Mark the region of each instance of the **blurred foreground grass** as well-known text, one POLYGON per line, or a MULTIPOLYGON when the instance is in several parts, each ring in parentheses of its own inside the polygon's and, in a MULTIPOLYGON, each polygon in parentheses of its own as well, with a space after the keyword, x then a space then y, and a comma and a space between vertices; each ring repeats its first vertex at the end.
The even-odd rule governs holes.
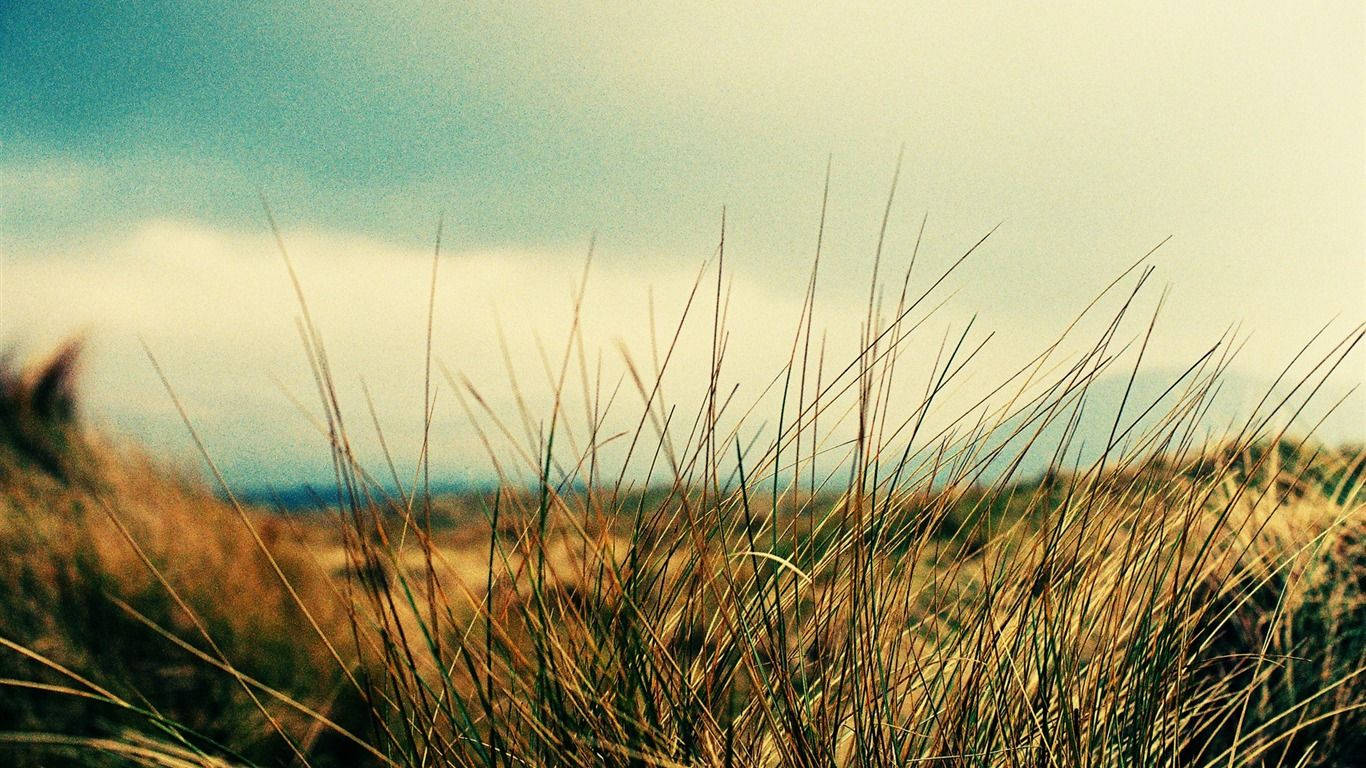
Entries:
MULTIPOLYGON (((651 449, 674 477, 645 491, 554 469, 554 426, 539 447, 540 482, 442 499, 384 489, 351 459, 334 402, 328 411, 340 476, 334 506, 293 515, 242 506, 82 427, 73 386, 74 346, 30 368, 0 367, 0 760, 22 766, 57 765, 698 765, 702 766, 1003 765, 1354 765, 1366 754, 1366 524, 1361 493, 1365 455, 1360 448, 1326 448, 1256 425, 1214 442, 1198 440, 1198 412, 1220 372, 1195 368, 1177 404, 1090 463, 1055 467, 1037 479, 983 472, 1021 449, 980 425, 912 456, 873 428, 889 359, 872 333, 848 390, 861 417, 841 479, 803 474, 801 428, 756 451, 720 428, 715 384, 682 448, 665 438, 669 416, 638 381, 659 440, 651 449)), ((1077 365, 1011 423, 1033 448, 1039 423, 1068 423, 1099 366, 1077 365)), ((788 413, 814 435, 825 389, 788 413)), ((1360 331, 1323 358, 1334 366, 1360 337, 1360 331)))

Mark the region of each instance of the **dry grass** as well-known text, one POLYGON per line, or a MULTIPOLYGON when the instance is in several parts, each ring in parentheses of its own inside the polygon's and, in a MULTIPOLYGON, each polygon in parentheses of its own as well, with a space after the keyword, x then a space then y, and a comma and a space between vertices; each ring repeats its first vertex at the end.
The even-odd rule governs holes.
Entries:
MULTIPOLYGON (((580 336, 573 326, 559 369, 546 366, 557 400, 541 434, 519 450, 538 482, 448 501, 384 488, 353 460, 342 410, 322 386, 342 504, 304 519, 248 511, 80 434, 68 386, 62 408, 37 384, 51 376, 6 372, 3 599, 8 753, 33 766, 64 759, 156 765, 254 764, 439 766, 1346 765, 1365 752, 1362 706, 1366 699, 1366 525, 1361 498, 1362 451, 1318 449, 1269 428, 1272 413, 1299 407, 1355 348, 1360 328, 1309 362, 1284 401, 1270 401, 1241 428, 1210 442, 1199 418, 1229 359, 1216 346, 1173 383, 1174 398, 1138 421, 1147 403, 1126 403, 1099 457, 1078 464, 1068 446, 1089 386, 1112 365, 1129 297, 1094 345, 1062 366, 1052 366, 1052 347, 1008 383, 1018 394, 1001 410, 983 405, 933 435, 922 418, 971 354, 971 343, 947 344, 905 424, 888 415, 897 356, 933 288, 886 313, 870 299, 860 355, 846 367, 826 366, 812 351, 810 311, 796 328, 776 424, 760 434, 732 413, 722 371, 726 345, 722 270, 718 265, 708 392, 689 415, 658 396, 669 355, 650 374, 631 368, 642 404, 627 461, 648 462, 669 478, 642 493, 598 461, 600 420, 572 428, 561 405, 580 336), (1047 447, 1059 458, 1043 479, 1016 478, 1011 458, 1047 447)), ((321 337, 306 324, 305 342, 321 382, 331 381, 321 337)), ((450 380, 450 387, 477 411, 481 393, 450 380)), ((586 400, 600 402, 581 363, 586 400)))

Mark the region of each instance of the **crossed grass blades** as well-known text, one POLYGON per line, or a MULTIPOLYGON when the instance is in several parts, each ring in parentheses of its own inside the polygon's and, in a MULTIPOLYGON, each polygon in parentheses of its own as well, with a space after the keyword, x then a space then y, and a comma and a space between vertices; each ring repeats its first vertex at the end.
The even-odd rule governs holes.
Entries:
POLYGON ((1127 340, 1124 322, 1153 271, 1141 261, 1109 285, 1077 319, 1117 302, 1096 341, 1077 355, 1059 353, 1078 323, 957 420, 926 416, 986 342, 966 330, 944 339, 918 402, 892 405, 898 355, 936 309, 946 279, 977 247, 928 280, 906 271, 885 304, 876 270, 855 359, 832 363, 815 328, 819 246, 787 363, 767 385, 778 410, 760 430, 724 375, 728 345, 724 234, 671 337, 610 392, 585 361, 578 299, 562 356, 545 367, 556 400, 548 416, 521 413, 528 435, 516 436, 470 383, 432 366, 429 323, 425 430, 418 478, 404 482, 391 461, 376 476, 355 461, 328 358, 298 281, 301 339, 316 378, 336 480, 313 514, 282 514, 240 503, 219 475, 216 494, 82 428, 71 382, 76 347, 24 372, 7 361, 0 381, 5 563, 0 571, 0 719, 6 758, 21 765, 732 766, 1349 765, 1366 753, 1362 708, 1366 703, 1366 555, 1361 448, 1328 449, 1283 431, 1362 339, 1360 327, 1335 342, 1315 336, 1246 419, 1212 440, 1203 417, 1236 346, 1226 337, 1172 380, 1161 402, 1122 402, 1105 443, 1084 460, 1073 442, 1093 383, 1131 352, 1131 386, 1154 326, 1127 340), (441 377, 478 426, 504 483, 490 492, 438 498, 430 491, 430 419, 441 377), (663 383, 684 323, 707 323, 712 345, 705 395, 691 406, 666 401, 663 383), (607 435, 608 413, 637 398, 633 429, 607 435), (1022 477, 1027 456, 1053 456, 1042 477, 1022 477), (570 389, 582 389, 583 422, 568 417, 570 389), (497 441, 513 447, 517 468, 498 460, 497 441))

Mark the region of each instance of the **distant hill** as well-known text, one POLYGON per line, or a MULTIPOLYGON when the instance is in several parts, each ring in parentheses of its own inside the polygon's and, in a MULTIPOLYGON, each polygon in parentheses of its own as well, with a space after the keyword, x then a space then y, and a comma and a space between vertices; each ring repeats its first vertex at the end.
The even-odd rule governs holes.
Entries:
MULTIPOLYGON (((1064 467, 1091 465, 1101 457, 1114 431, 1117 451, 1137 441, 1177 406, 1188 382, 1172 386, 1181 376, 1179 371, 1147 371, 1137 374, 1131 385, 1127 374, 1100 377, 1087 388, 1083 399, 1061 412, 1039 434, 1026 451, 1026 441, 1038 428, 1037 421, 1011 439, 1023 419, 1016 419, 995 430, 987 445, 1002 448, 983 472, 983 480, 998 477, 1024 452, 1015 473, 1018 478, 1038 477, 1056 461, 1064 467), (1069 428, 1069 417, 1077 418, 1065 450, 1058 453, 1069 428)), ((1271 384, 1228 373, 1221 378, 1217 391, 1203 407, 1194 435, 1200 441, 1207 437, 1216 441, 1242 429, 1256 410, 1258 425, 1266 418, 1266 431, 1284 427, 1311 389, 1303 386, 1279 412, 1272 410, 1295 386, 1283 383, 1258 407, 1271 384)), ((1360 395, 1355 395, 1325 419, 1312 434, 1316 441, 1332 445, 1361 442, 1366 436, 1366 413, 1362 411, 1360 395)), ((1303 438, 1346 391, 1339 386, 1317 394, 1300 416, 1291 423, 1286 435, 1303 438)))

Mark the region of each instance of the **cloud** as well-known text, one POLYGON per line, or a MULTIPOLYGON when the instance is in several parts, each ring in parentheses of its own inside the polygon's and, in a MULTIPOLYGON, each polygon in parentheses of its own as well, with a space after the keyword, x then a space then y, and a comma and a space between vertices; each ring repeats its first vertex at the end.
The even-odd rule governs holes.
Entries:
POLYGON ((34 159, 7 163, 4 168, 4 173, 0 175, 0 195, 9 201, 24 200, 31 204, 52 204, 72 199, 88 186, 90 170, 73 161, 34 159))
MULTIPOLYGON (((327 444, 309 422, 321 420, 318 396, 296 329, 301 310, 272 236, 166 220, 145 222, 118 242, 40 256, 5 257, 5 327, 37 351, 76 330, 87 329, 93 342, 86 379, 89 404, 100 422, 167 455, 189 456, 190 445, 170 399, 140 349, 139 338, 154 352, 213 455, 234 482, 250 486, 329 477, 327 444)), ((493 466, 474 424, 492 436, 499 459, 516 466, 518 449, 547 427, 587 249, 559 251, 449 249, 439 261, 434 336, 438 401, 432 449, 443 477, 488 479, 493 466), (477 417, 472 423, 440 367, 448 368, 477 417), (488 407, 487 413, 462 388, 466 376, 488 407)), ((283 236, 325 349, 358 455, 374 470, 384 467, 360 382, 366 382, 397 463, 410 468, 421 446, 426 316, 432 252, 355 234, 294 229, 283 236)), ((614 399, 601 435, 634 428, 643 401, 625 365, 628 357, 648 383, 668 349, 689 296, 701 280, 669 366, 663 397, 687 424, 704 399, 710 365, 715 272, 700 258, 666 261, 606 248, 594 255, 581 312, 582 346, 571 347, 565 401, 565 445, 584 445, 588 412, 614 399)), ((743 271, 730 272, 722 286, 727 312, 723 375, 725 385, 739 384, 731 417, 757 403, 745 432, 775 428, 779 390, 764 391, 789 358, 807 274, 803 265, 760 281, 743 271)), ((998 333, 949 394, 932 421, 955 416, 1051 339, 1039 329, 998 323, 989 312, 977 318, 968 345, 998 333)), ((895 414, 913 407, 944 341, 953 342, 975 312, 952 295, 953 279, 912 318, 927 321, 901 353, 895 414)), ((866 307, 866 290, 832 281, 818 296, 816 338, 827 337, 826 382, 854 358, 866 307)), ((1058 356, 1060 360, 1082 348, 1106 317, 1103 309, 1058 356)), ((925 290, 935 275, 930 269, 913 275, 911 296, 925 290)), ((1176 358, 1161 355, 1161 332, 1147 359, 1160 368, 1176 358)), ((881 300, 884 318, 895 303, 896 278, 881 300)), ((1139 334, 1146 321, 1141 316, 1126 333, 1139 334)))
MULTIPOLYGON (((537 334, 555 362, 587 239, 599 233, 585 326, 615 382, 616 338, 648 357, 647 296, 654 295, 662 333, 715 244, 724 205, 734 289, 732 371, 760 381, 785 357, 815 243, 826 157, 833 156, 818 318, 846 348, 857 338, 894 156, 904 142, 906 156, 883 254, 883 276, 905 268, 928 212, 917 281, 937 273, 999 221, 1005 225, 943 288, 958 293, 927 334, 926 359, 947 326, 1001 331, 982 367, 999 373, 1046 342, 1111 278, 1166 236, 1153 285, 1171 284, 1149 360, 1180 368, 1232 324, 1252 336, 1237 365, 1252 378, 1269 378, 1321 324, 1336 315, 1358 323, 1366 280, 1366 161, 1361 4, 1338 2, 1310 15, 1279 1, 1236 15, 1213 3, 1006 8, 874 2, 794 5, 783 12, 693 2, 559 8, 542 4, 301 4, 278 9, 264 25, 251 7, 31 5, 7 17, 1 88, 0 184, 5 331, 38 345, 85 325, 97 336, 91 378, 111 418, 172 444, 178 428, 134 341, 146 336, 202 417, 229 447, 245 432, 241 475, 273 445, 306 443, 271 375, 304 394, 313 386, 295 340, 293 294, 260 212, 258 191, 271 198, 351 401, 364 375, 409 445, 418 413, 429 246, 424 243, 440 210, 449 214, 436 350, 448 364, 494 380, 503 367, 494 317, 501 317, 524 380, 543 387, 537 334)), ((700 321, 679 369, 706 370, 709 339, 700 321)), ((507 386, 489 382, 490 397, 511 408, 507 386)))
MULTIPOLYGON (((88 329, 93 342, 87 378, 91 406, 107 423, 152 442, 161 452, 183 454, 188 446, 169 399, 139 349, 139 338, 147 341, 194 420, 233 477, 255 483, 325 475, 327 448, 274 382, 311 405, 317 396, 294 323, 301 313, 273 238, 261 233, 235 233, 174 221, 151 221, 121 241, 84 251, 5 258, 6 298, 6 327, 37 350, 76 330, 88 329)), ((401 461, 410 462, 420 441, 424 349, 431 253, 355 235, 293 230, 284 236, 349 413, 365 458, 377 460, 359 381, 366 380, 401 461)), ((551 389, 541 362, 544 353, 557 368, 569 327, 585 254, 499 250, 446 253, 440 260, 434 353, 457 376, 468 375, 500 418, 515 422, 519 417, 504 365, 504 339, 526 398, 539 418, 549 411, 551 389)), ((660 344, 667 344, 703 261, 650 269, 601 258, 594 264, 581 320, 586 358, 597 376, 598 357, 605 358, 603 386, 615 386, 625 372, 618 349, 625 346, 643 367, 651 365, 649 309, 653 301, 660 344)), ((739 277, 726 287, 732 296, 731 323, 740 330, 728 373, 751 384, 761 371, 777 370, 801 307, 788 291, 775 291, 739 277)), ((439 417, 442 450, 456 473, 487 474, 488 459, 448 390, 439 417)), ((710 284, 701 291, 674 365, 694 374, 706 369, 710 284)), ((638 399, 628 384, 622 401, 638 399)))

